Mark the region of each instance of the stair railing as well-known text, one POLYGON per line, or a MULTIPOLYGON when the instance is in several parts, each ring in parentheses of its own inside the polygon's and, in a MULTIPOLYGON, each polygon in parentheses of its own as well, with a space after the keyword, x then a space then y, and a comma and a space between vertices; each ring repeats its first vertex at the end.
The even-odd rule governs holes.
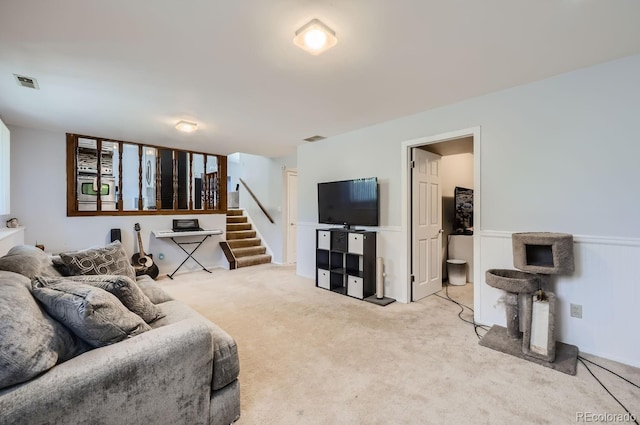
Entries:
POLYGON ((262 204, 257 198, 252 191, 248 186, 245 181, 244 181, 240 178, 239 180, 243 185, 261 210, 265 215, 267 218, 271 223, 276 223, 273 219, 262 204))

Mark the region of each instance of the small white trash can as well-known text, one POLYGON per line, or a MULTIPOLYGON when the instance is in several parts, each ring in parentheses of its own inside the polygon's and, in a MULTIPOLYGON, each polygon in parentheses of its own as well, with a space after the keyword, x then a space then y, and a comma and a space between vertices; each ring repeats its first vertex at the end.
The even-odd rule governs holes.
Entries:
POLYGON ((453 259, 449 259, 447 262, 447 268, 449 280, 449 283, 453 285, 465 285, 467 281, 467 276, 466 272, 467 266, 465 260, 453 259))

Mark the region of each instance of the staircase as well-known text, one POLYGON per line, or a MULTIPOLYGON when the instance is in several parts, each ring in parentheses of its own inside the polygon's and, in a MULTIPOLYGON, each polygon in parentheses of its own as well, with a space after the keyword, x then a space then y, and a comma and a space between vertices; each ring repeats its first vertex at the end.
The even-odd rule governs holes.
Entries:
POLYGON ((221 242, 221 246, 230 265, 230 269, 234 269, 244 267, 260 264, 270 263, 272 258, 270 254, 266 254, 266 247, 261 245, 261 239, 256 237, 256 231, 252 229, 252 226, 244 215, 244 211, 239 209, 231 209, 227 211, 226 237, 227 241, 221 242))

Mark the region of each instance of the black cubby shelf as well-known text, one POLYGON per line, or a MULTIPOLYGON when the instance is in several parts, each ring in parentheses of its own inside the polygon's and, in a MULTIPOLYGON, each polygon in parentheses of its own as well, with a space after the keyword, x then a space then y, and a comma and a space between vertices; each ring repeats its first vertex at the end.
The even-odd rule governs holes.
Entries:
POLYGON ((334 228, 330 229, 318 229, 316 241, 316 286, 334 292, 360 299, 364 299, 374 295, 375 291, 376 268, 376 232, 370 231, 360 231, 351 229, 334 228))

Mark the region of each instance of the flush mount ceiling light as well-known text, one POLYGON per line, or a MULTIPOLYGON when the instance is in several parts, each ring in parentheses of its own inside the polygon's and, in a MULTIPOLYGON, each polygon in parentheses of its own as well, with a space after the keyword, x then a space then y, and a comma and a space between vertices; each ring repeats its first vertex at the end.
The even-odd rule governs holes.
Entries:
POLYGON ((176 129, 180 131, 189 133, 195 131, 197 128, 197 123, 183 120, 180 120, 175 126, 176 129))
POLYGON ((323 23, 317 19, 313 19, 295 32, 295 36, 293 40, 294 44, 313 55, 317 55, 329 49, 337 44, 337 39, 334 31, 323 23))

